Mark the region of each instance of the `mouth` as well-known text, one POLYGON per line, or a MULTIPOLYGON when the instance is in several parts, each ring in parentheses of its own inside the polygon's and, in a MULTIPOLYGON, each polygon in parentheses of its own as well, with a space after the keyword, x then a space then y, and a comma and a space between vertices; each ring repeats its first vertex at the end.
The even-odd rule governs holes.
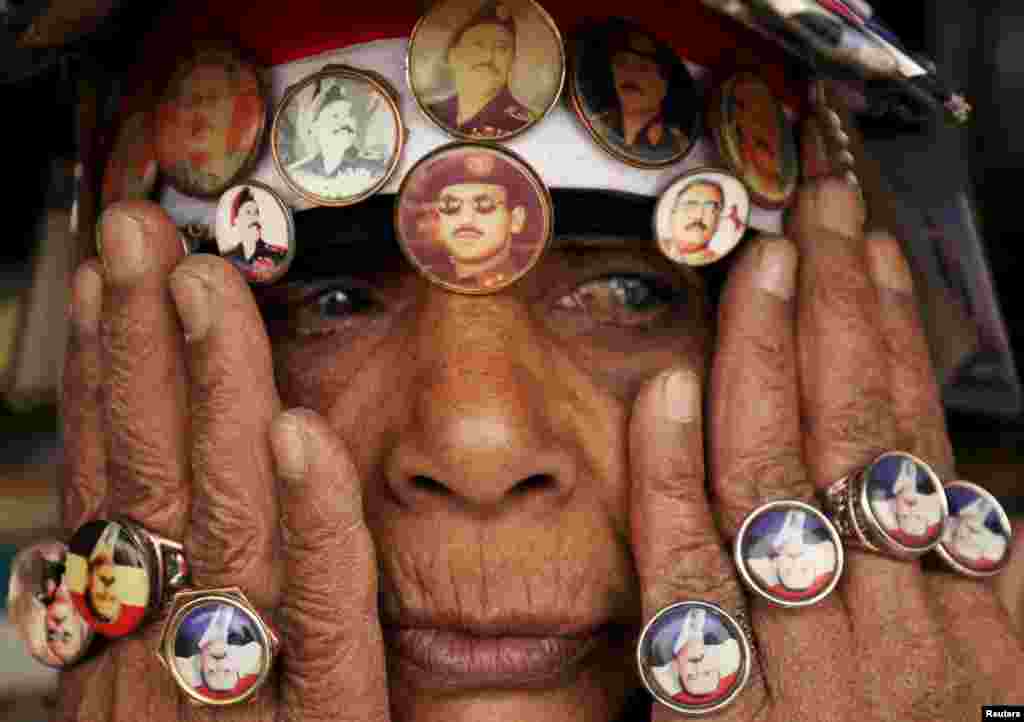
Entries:
POLYGON ((460 229, 455 232, 454 237, 461 240, 478 240, 483 236, 483 232, 475 229, 460 229))
POLYGON ((456 689, 517 689, 542 687, 570 679, 580 670, 585 660, 609 635, 609 627, 600 625, 567 630, 557 625, 546 625, 417 626, 399 625, 384 627, 385 639, 404 675, 422 687, 456 689))

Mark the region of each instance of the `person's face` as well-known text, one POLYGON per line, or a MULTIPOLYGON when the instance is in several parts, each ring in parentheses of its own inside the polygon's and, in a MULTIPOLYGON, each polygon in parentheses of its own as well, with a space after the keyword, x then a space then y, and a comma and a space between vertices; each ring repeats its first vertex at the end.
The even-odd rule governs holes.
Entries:
POLYGON ((83 626, 80 622, 76 612, 66 591, 62 586, 57 591, 53 602, 47 607, 46 612, 47 647, 61 662, 67 662, 73 659, 81 650, 83 639, 83 626))
POLYGON ((262 230, 259 207, 255 200, 244 201, 239 208, 235 220, 235 227, 240 239, 245 242, 250 243, 254 243, 261 238, 262 230))
POLYGON ((337 157, 341 155, 354 144, 356 135, 356 124, 351 111, 351 103, 343 100, 337 100, 329 103, 323 107, 314 122, 314 132, 319 146, 325 154, 337 157))
POLYGON ((506 248, 511 241, 512 235, 521 231, 524 223, 524 212, 522 208, 508 209, 506 188, 495 184, 465 183, 445 187, 438 197, 438 238, 452 258, 463 263, 480 263, 492 258, 506 248))
POLYGON ((783 546, 776 558, 776 567, 779 579, 785 588, 792 591, 802 591, 810 588, 815 579, 816 564, 811 546, 799 543, 791 543, 783 546))
POLYGON ((382 619, 387 650, 397 718, 461 720, 561 718, 570 709, 589 719, 612 718, 639 681, 623 673, 623 660, 634 654, 641 613, 629 539, 628 430, 631 406, 642 383, 669 367, 682 366, 703 376, 711 331, 696 274, 665 259, 653 241, 589 238, 584 241, 554 241, 531 272, 499 293, 480 296, 454 294, 425 280, 398 251, 370 259, 362 246, 344 250, 307 282, 255 290, 267 307, 278 389, 284 404, 318 410, 348 447, 361 479, 365 516, 377 551, 382 619), (465 655, 466 647, 433 641, 441 629, 473 635, 477 655, 465 655), (587 654, 549 657, 569 637, 588 639, 587 654), (433 656, 426 666, 409 648, 416 646, 433 656))
POLYGON ((234 92, 231 81, 226 70, 219 65, 199 65, 184 80, 182 84, 180 103, 185 140, 192 152, 223 153, 226 146, 232 115, 234 92))
POLYGON ((980 556, 986 551, 987 539, 988 535, 982 518, 975 516, 963 519, 956 525, 952 537, 953 546, 958 552, 970 558, 980 556))
POLYGON ((672 213, 672 229, 673 237, 683 251, 690 252, 702 249, 709 244, 717 230, 723 203, 722 193, 716 187, 705 183, 694 183, 685 189, 677 200, 672 213))
POLYGON ((515 46, 515 39, 511 31, 504 27, 493 23, 485 23, 471 27, 463 33, 458 42, 449 52, 449 62, 457 83, 461 87, 468 85, 476 86, 480 92, 495 91, 507 83, 509 72, 514 58, 515 46))
POLYGON ((121 608, 121 601, 118 595, 117 587, 116 566, 108 562, 97 565, 92 569, 89 580, 89 592, 93 606, 99 614, 112 622, 118 618, 121 608))
POLYGON ((720 678, 719 669, 707 653, 707 649, 703 642, 689 642, 680 649, 675 661, 677 671, 683 688, 692 695, 705 695, 715 691, 719 684, 720 678))
POLYGON ((924 535, 929 527, 932 495, 923 494, 919 492, 915 483, 911 482, 899 485, 893 504, 894 513, 900 529, 909 534, 916 535, 924 535))
POLYGON ((626 51, 619 51, 611 59, 614 84, 621 107, 625 114, 640 113, 653 113, 659 111, 667 92, 667 80, 663 77, 656 61, 645 56, 626 51))
POLYGON ((752 166, 761 177, 779 182, 781 174, 781 144, 780 131, 774 103, 761 86, 751 83, 740 83, 734 88, 734 96, 736 101, 735 124, 740 140, 740 150, 745 164, 752 166))
POLYGON ((210 689, 216 691, 228 691, 234 689, 239 681, 240 677, 234 655, 229 654, 229 648, 226 642, 218 640, 209 643, 200 650, 200 663, 203 680, 210 689))

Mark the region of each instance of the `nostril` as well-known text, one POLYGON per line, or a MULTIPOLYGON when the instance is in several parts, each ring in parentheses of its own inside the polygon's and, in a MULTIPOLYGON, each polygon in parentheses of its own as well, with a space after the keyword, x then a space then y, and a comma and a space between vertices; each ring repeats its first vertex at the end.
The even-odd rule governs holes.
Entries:
POLYGON ((414 488, 432 494, 442 496, 446 496, 451 493, 449 489, 442 484, 427 476, 417 475, 412 478, 412 484, 414 488))
POLYGON ((554 477, 548 474, 539 474, 530 476, 516 484, 511 490, 511 495, 520 496, 528 495, 534 492, 549 490, 555 488, 556 484, 554 477))

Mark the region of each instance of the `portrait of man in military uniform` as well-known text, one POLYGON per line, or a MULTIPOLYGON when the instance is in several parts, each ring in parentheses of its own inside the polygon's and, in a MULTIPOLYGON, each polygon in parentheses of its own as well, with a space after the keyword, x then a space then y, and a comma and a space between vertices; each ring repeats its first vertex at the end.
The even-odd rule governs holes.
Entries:
POLYGON ((411 238, 406 248, 422 270, 459 290, 476 291, 496 290, 514 281, 529 269, 543 250, 547 235, 543 202, 540 192, 510 161, 492 151, 476 148, 456 150, 425 166, 402 202, 405 234, 411 238))
POLYGON ((228 193, 234 192, 234 197, 217 211, 226 214, 226 218, 218 218, 218 222, 225 228, 217 237, 218 251, 244 274, 250 280, 260 281, 272 278, 279 265, 289 258, 288 236, 280 231, 287 221, 279 217, 268 218, 272 213, 281 216, 281 212, 261 188, 246 185, 238 189, 230 189, 228 193))
POLYGON ((590 31, 579 50, 582 54, 575 79, 582 103, 582 110, 601 141, 617 154, 637 162, 665 163, 680 159, 689 150, 695 137, 698 103, 694 83, 685 66, 672 51, 641 30, 623 21, 613 21, 590 31))

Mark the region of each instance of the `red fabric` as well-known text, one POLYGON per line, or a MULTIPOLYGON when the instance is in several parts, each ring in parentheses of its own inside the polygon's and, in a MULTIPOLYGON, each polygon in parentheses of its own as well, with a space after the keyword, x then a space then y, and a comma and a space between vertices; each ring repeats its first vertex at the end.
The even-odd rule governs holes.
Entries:
POLYGON ((240 695, 253 686, 257 679, 258 675, 253 674, 240 677, 239 681, 232 690, 222 691, 212 690, 203 685, 195 689, 197 692, 206 697, 214 699, 224 699, 236 697, 240 695))
POLYGON ((886 530, 888 534, 901 544, 907 547, 913 548, 925 546, 936 538, 940 532, 941 528, 941 522, 937 522, 929 527, 925 533, 921 535, 915 535, 909 534, 899 529, 886 530))
POLYGON ((91 612, 82 593, 72 592, 71 596, 73 604, 86 623, 95 631, 105 636, 113 638, 127 635, 137 629, 146 613, 145 607, 122 604, 120 615, 115 622, 107 624, 100 623, 91 612))
POLYGON ((737 672, 734 672, 721 678, 719 683, 716 689, 710 693, 702 695, 693 695, 683 690, 674 695, 673 699, 686 705, 697 706, 705 705, 713 702, 726 696, 735 683, 737 676, 737 672))
POLYGON ((789 601, 798 601, 810 598, 820 592, 833 578, 833 572, 829 571, 816 578, 812 584, 808 589, 801 591, 796 591, 788 589, 781 584, 778 584, 768 588, 767 591, 774 596, 789 601))

